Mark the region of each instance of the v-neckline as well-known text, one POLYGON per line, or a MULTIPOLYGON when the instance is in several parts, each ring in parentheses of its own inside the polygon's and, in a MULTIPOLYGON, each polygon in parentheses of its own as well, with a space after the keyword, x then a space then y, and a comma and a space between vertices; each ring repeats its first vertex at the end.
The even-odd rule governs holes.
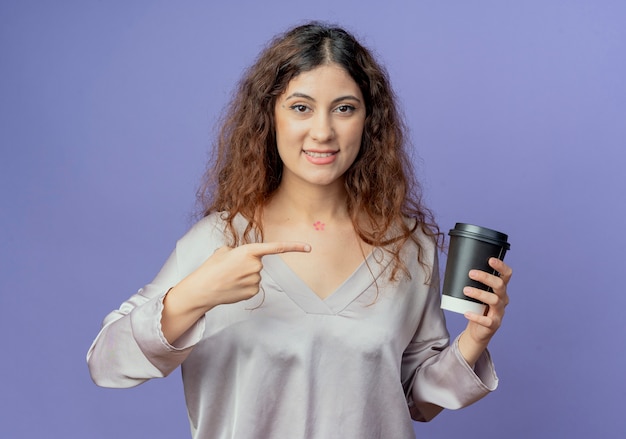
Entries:
POLYGON ((327 314, 334 315, 339 313, 370 287, 385 270, 391 260, 390 256, 379 248, 374 248, 370 254, 359 265, 335 290, 323 299, 303 281, 279 255, 268 255, 263 257, 263 269, 278 285, 292 301, 308 314, 327 314))

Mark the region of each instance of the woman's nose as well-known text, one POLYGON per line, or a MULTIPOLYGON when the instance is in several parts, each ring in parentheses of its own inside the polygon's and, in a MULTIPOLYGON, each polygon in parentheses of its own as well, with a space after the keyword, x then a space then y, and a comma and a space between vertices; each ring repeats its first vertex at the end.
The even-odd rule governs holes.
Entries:
POLYGON ((318 142, 326 142, 330 140, 334 137, 334 131, 331 117, 326 114, 318 114, 312 118, 312 125, 310 131, 310 135, 312 139, 318 142))

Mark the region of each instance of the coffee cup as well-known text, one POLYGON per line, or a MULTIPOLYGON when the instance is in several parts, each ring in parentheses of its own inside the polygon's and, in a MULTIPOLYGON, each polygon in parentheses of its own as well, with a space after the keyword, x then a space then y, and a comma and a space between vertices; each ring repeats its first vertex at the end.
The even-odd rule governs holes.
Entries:
POLYGON ((488 262, 491 257, 503 260, 506 253, 510 248, 507 234, 483 227, 464 223, 456 223, 455 227, 449 231, 450 241, 443 285, 442 294, 441 308, 447 310, 459 313, 464 313, 468 311, 483 314, 486 308, 485 304, 477 300, 464 295, 463 290, 466 286, 474 287, 492 292, 490 287, 469 278, 469 271, 473 269, 480 270, 499 275, 494 269, 489 266, 488 262))

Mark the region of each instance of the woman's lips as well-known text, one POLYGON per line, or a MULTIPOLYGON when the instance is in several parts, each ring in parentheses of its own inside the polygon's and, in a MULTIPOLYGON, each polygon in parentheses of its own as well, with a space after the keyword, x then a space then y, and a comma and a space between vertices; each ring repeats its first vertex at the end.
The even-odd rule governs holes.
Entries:
POLYGON ((303 150, 306 158, 310 163, 318 165, 322 165, 329 164, 335 161, 338 151, 319 151, 303 150))

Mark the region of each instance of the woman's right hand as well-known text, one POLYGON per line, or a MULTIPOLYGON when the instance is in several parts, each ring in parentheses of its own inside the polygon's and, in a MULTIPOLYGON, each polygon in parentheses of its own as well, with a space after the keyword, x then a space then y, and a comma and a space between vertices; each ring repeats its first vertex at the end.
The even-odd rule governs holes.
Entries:
POLYGON ((288 252, 309 252, 311 248, 309 244, 297 242, 274 242, 245 244, 235 248, 227 247, 221 247, 199 267, 181 281, 168 292, 164 300, 164 307, 161 320, 162 331, 168 342, 173 343, 209 310, 218 305, 233 303, 249 299, 258 293, 261 279, 262 261, 263 256, 288 252))

